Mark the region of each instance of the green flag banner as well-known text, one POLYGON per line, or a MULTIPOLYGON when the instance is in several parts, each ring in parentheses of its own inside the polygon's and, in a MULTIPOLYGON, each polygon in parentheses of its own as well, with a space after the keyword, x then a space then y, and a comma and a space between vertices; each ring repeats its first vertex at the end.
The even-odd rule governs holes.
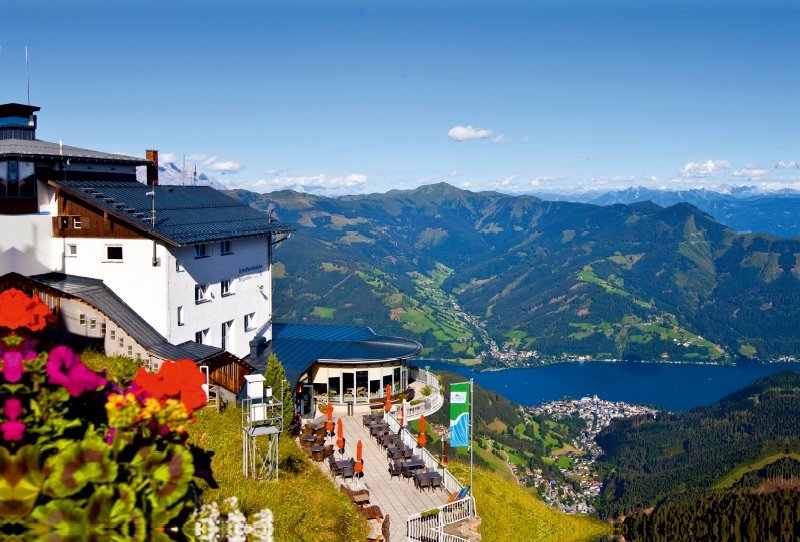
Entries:
POLYGON ((470 382, 464 383, 452 384, 450 388, 450 447, 468 447, 470 444, 470 382))

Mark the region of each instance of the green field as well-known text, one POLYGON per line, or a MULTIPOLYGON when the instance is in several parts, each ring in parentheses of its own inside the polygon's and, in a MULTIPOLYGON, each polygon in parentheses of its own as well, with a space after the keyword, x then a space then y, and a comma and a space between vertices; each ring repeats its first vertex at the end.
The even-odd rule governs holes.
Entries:
POLYGON ((334 319, 334 313, 335 309, 326 307, 315 307, 311 314, 313 316, 317 316, 321 318, 330 319, 334 319))
POLYGON ((765 466, 781 459, 790 458, 800 461, 800 456, 796 453, 791 453, 787 454, 783 453, 779 453, 765 458, 755 463, 744 465, 739 467, 724 478, 724 479, 714 486, 714 489, 724 489, 732 486, 741 479, 744 474, 762 469, 765 466))

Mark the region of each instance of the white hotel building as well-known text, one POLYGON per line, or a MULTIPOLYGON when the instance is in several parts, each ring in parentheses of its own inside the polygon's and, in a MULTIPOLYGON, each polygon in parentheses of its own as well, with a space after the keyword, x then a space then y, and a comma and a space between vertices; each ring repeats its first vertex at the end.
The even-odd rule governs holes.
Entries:
POLYGON ((287 369, 301 414, 313 415, 314 395, 334 394, 336 403, 378 401, 387 384, 397 393, 409 384, 406 360, 422 348, 415 341, 377 336, 367 328, 280 325, 273 338, 272 247, 289 237, 292 227, 207 186, 158 186, 158 152, 147 150, 147 159, 98 152, 36 140, 37 107, 18 104, 0 105, 0 290, 16 286, 45 299, 57 317, 49 331, 66 341, 95 341, 109 353, 140 359, 154 370, 163 360, 185 357, 209 367, 211 379, 234 394, 240 391, 244 375, 253 370, 263 371, 268 355, 274 351, 287 369), (147 184, 136 182, 136 167, 147 167, 147 184))

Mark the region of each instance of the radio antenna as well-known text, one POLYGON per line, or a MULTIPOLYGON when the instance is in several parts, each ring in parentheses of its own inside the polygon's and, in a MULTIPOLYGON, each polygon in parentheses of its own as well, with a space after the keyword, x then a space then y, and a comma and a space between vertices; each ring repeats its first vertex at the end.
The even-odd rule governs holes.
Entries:
POLYGON ((28 49, 26 45, 25 50, 26 70, 27 88, 27 92, 28 104, 30 107, 30 81, 29 76, 28 55, 28 49))

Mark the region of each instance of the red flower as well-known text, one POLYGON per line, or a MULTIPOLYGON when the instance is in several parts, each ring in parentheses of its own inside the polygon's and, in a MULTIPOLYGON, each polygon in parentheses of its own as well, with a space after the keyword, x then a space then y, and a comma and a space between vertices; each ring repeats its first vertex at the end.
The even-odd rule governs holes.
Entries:
POLYGON ((202 387, 206 382, 205 375, 194 362, 188 359, 182 359, 172 362, 167 360, 162 364, 158 374, 149 373, 143 368, 139 369, 133 382, 156 399, 172 398, 180 399, 190 413, 206 404, 206 395, 202 387))
POLYGON ((0 326, 15 330, 19 327, 26 327, 32 331, 38 331, 42 329, 46 326, 46 319, 52 316, 52 312, 38 296, 30 297, 16 289, 12 288, 0 294, 0 326))
POLYGON ((77 397, 85 391, 91 391, 101 386, 105 386, 107 382, 106 378, 90 370, 81 362, 80 357, 67 347, 59 345, 50 352, 46 365, 46 369, 51 383, 64 386, 72 397, 77 397))

